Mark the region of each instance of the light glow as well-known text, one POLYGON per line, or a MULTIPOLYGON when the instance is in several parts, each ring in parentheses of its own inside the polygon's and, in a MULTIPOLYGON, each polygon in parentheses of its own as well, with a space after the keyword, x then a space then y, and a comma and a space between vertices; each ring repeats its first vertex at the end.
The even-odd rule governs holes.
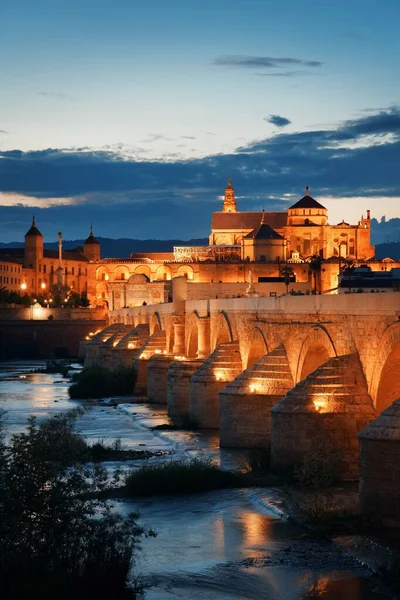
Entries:
POLYGON ((326 398, 320 397, 313 400, 313 401, 315 409, 318 412, 326 412, 327 405, 328 403, 326 398))

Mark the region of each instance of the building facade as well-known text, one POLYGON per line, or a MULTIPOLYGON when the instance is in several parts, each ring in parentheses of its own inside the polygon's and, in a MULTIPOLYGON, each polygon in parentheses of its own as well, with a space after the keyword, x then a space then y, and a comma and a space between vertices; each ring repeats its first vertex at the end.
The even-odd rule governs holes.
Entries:
MULTIPOLYGON (((172 252, 154 253, 132 253, 129 258, 101 258, 100 245, 91 232, 81 248, 63 251, 61 257, 58 251, 44 249, 43 238, 34 220, 25 237, 25 248, 0 250, 0 276, 7 288, 33 295, 52 289, 57 280, 57 272, 62 266, 64 283, 70 289, 79 293, 86 292, 92 306, 108 306, 113 309, 135 306, 145 303, 164 303, 170 295, 170 280, 183 276, 189 284, 209 284, 208 292, 212 298, 222 293, 220 285, 229 284, 233 296, 237 283, 237 294, 241 294, 243 286, 250 278, 256 283, 283 283, 285 272, 290 271, 291 284, 298 283, 298 289, 326 293, 338 293, 338 278, 346 260, 358 265, 368 263, 372 271, 382 271, 400 264, 374 260, 374 247, 370 243, 371 229, 370 210, 355 226, 344 221, 333 225, 329 224, 327 209, 310 195, 308 186, 304 196, 284 212, 251 212, 238 210, 233 186, 229 178, 221 209, 212 214, 209 244, 205 246, 176 246, 172 252), (316 258, 318 269, 317 274, 314 267, 316 258)), ((204 294, 205 286, 194 287, 190 285, 190 295, 204 294)))

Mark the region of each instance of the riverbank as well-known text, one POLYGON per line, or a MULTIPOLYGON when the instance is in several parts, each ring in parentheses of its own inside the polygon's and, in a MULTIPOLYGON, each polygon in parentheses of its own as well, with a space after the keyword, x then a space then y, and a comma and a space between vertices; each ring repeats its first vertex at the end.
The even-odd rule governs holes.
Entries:
MULTIPOLYGON (((373 600, 384 597, 374 591, 377 584, 370 570, 332 542, 314 539, 299 525, 279 516, 278 487, 259 487, 226 489, 193 495, 160 497, 117 502, 118 508, 123 511, 140 510, 142 523, 157 530, 158 538, 143 540, 137 569, 146 586, 146 600, 173 600, 184 597, 194 600, 286 600, 311 598, 373 600)), ((156 430, 157 425, 167 424, 166 406, 156 406, 134 401, 114 406, 99 402, 79 418, 76 429, 84 434, 91 445, 101 439, 105 445, 112 445, 118 437, 125 450, 153 452, 169 452, 167 456, 160 454, 145 459, 124 461, 112 460, 102 463, 111 471, 117 467, 125 472, 142 466, 201 457, 213 461, 225 470, 239 471, 246 453, 219 448, 217 431, 156 430)), ((27 372, 38 367, 37 363, 1 363, 0 368, 0 405, 7 409, 8 435, 24 429, 28 415, 35 414, 40 420, 82 404, 68 399, 68 381, 60 380, 59 375, 27 372)))

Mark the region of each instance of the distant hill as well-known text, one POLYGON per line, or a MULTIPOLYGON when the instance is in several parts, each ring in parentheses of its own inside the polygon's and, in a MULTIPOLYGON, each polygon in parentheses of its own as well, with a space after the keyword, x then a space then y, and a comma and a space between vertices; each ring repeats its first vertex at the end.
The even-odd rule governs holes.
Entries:
POLYGON ((388 243, 376 244, 376 258, 379 259, 388 258, 392 258, 396 260, 400 260, 400 242, 390 242, 388 243))
MULTIPOLYGON (((208 239, 204 238, 185 240, 141 240, 125 238, 117 239, 103 238, 99 237, 98 239, 101 244, 101 251, 102 257, 113 258, 126 258, 133 252, 171 252, 174 246, 181 246, 196 245, 200 246, 208 244, 208 239)), ((376 258, 381 259, 389 257, 400 261, 400 242, 376 244, 376 258)), ((62 246, 66 249, 72 249, 83 245, 84 240, 65 240, 62 246)), ((0 248, 9 248, 24 247, 24 242, 13 242, 9 243, 0 243, 0 248)), ((57 242, 44 243, 45 248, 50 249, 57 249, 57 242)))

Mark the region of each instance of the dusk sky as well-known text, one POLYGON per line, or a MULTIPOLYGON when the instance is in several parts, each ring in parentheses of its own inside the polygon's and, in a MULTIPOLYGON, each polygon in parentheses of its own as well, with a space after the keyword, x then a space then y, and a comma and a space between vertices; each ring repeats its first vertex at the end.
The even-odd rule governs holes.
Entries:
POLYGON ((20 241, 35 212, 39 228, 52 241, 61 228, 66 239, 84 237, 92 221, 97 236, 172 239, 208 236, 212 210, 219 210, 227 178, 231 176, 241 210, 284 210, 304 194, 304 186, 311 186, 311 194, 329 209, 329 222, 356 222, 368 207, 376 218, 400 216, 400 4, 398 0, 67 0, 3 0, 0 4, 0 241, 20 241))

